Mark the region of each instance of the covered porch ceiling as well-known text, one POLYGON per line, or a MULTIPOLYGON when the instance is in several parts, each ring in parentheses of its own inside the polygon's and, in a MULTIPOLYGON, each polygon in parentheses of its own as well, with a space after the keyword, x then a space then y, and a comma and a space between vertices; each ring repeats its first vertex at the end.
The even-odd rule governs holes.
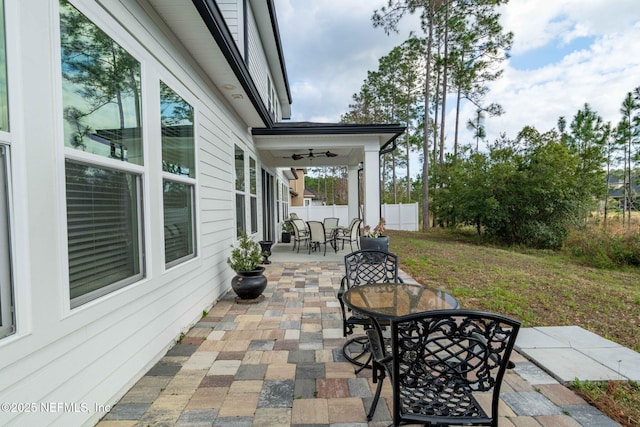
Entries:
POLYGON ((297 168, 303 168, 329 166, 355 166, 364 161, 364 151, 378 150, 382 153, 395 149, 395 141, 405 130, 404 126, 393 124, 370 124, 366 125, 352 124, 333 124, 323 123, 293 122, 291 123, 279 123, 271 128, 253 128, 252 132, 256 148, 263 163, 272 167, 297 168))

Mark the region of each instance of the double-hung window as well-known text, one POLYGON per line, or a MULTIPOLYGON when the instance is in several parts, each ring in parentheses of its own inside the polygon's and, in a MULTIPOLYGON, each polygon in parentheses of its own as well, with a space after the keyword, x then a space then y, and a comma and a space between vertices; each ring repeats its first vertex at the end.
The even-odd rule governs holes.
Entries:
POLYGON ((252 157, 249 158, 250 188, 250 211, 251 229, 251 233, 257 233, 258 229, 258 221, 257 214, 258 216, 257 197, 257 177, 256 160, 252 157))
POLYGON ((281 183, 281 190, 280 195, 281 193, 282 207, 282 218, 284 219, 288 218, 289 214, 289 194, 288 187, 285 183, 281 183))
POLYGON ((194 213, 195 197, 195 154, 193 110, 192 106, 164 83, 160 82, 161 121, 162 133, 163 198, 165 262, 167 268, 192 258, 196 256, 195 221, 194 213))
POLYGON ((7 77, 7 61, 5 35, 4 0, 0 0, 0 339, 15 332, 15 322, 13 298, 13 283, 11 250, 10 215, 11 192, 10 165, 10 142, 8 90, 7 77))
POLYGON ((68 262, 69 288, 72 308, 139 280, 144 276, 142 209, 142 182, 144 174, 143 143, 142 138, 141 65, 139 61, 66 0, 60 0, 61 69, 64 127, 68 262))
POLYGON ((236 194, 235 192, 236 200, 236 226, 237 236, 239 237, 244 233, 246 233, 245 216, 245 155, 243 150, 235 144, 234 155, 235 186, 236 194))

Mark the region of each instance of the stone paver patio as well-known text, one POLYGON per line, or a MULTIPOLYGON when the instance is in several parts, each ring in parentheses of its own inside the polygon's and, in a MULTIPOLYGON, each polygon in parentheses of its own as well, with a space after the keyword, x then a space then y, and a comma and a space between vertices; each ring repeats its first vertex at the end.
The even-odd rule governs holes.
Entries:
MULTIPOLYGON (((345 340, 342 336, 342 323, 336 293, 344 270, 340 261, 274 263, 266 267, 269 284, 265 292, 266 300, 256 304, 237 304, 233 293, 227 294, 153 367, 142 377, 99 423, 99 427, 149 426, 211 426, 215 427, 284 426, 386 426, 390 424, 391 388, 387 380, 373 421, 367 423, 365 414, 369 407, 375 387, 370 369, 354 374, 354 367, 344 359, 341 349, 345 340)), ((517 367, 507 372, 501 391, 500 426, 508 427, 567 426, 614 426, 618 425, 518 353, 511 357, 517 367)))

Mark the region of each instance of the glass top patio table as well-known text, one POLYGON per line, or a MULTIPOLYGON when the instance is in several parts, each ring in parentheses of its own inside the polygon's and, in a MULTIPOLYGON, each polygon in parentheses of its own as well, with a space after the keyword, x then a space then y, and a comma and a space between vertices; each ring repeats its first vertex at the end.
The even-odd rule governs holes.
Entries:
POLYGON ((404 315, 432 310, 451 309, 459 309, 460 305, 457 299, 444 291, 428 288, 419 284, 376 283, 353 286, 342 295, 344 304, 352 309, 374 318, 391 320, 404 315))

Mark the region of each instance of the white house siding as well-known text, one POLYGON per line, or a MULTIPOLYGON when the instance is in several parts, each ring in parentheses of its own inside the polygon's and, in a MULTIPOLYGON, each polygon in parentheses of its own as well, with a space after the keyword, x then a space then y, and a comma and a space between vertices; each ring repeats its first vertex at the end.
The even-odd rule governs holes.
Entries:
POLYGON ((91 0, 76 0, 71 2, 138 59, 142 63, 144 131, 147 138, 144 180, 144 212, 146 276, 143 280, 70 310, 66 259, 64 159, 62 124, 57 0, 6 0, 9 49, 15 56, 9 58, 12 129, 12 161, 15 197, 12 203, 16 221, 13 225, 16 299, 17 333, 0 340, 0 402, 77 404, 79 411, 43 411, 40 406, 34 413, 0 412, 0 425, 34 426, 39 425, 93 425, 103 414, 94 406, 114 404, 132 384, 154 364, 185 330, 228 289, 232 274, 225 261, 234 238, 233 145, 238 144, 256 159, 246 126, 221 101, 201 72, 166 31, 161 20, 132 0, 101 0, 99 4, 91 0), (197 166, 197 257, 166 271, 163 260, 163 228, 159 141, 157 110, 158 95, 154 91, 161 78, 196 108, 197 166))
MULTIPOLYGON (((248 22, 247 23, 248 29, 247 33, 248 53, 248 65, 250 74, 264 102, 268 104, 269 96, 267 82, 267 75, 273 83, 270 73, 269 68, 262 43, 260 37, 251 6, 247 3, 248 22)), ((278 106, 278 111, 281 109, 278 106)))
MULTIPOLYGON (((267 103, 269 99, 269 92, 267 82, 267 76, 274 81, 271 75, 258 29, 255 19, 253 10, 249 1, 237 0, 215 0, 224 18, 226 23, 236 42, 242 55, 248 54, 248 58, 244 58, 248 66, 250 74, 257 88, 261 98, 267 103), (247 23, 247 52, 245 52, 245 34, 243 24, 245 12, 247 23), (243 10, 246 5, 246 11, 243 10)), ((280 111, 280 106, 278 105, 277 110, 280 111)), ((279 100, 274 101, 279 104, 279 100)))
POLYGON ((242 20, 242 0, 216 0, 216 2, 234 39, 240 48, 240 51, 244 54, 243 44, 242 41, 244 38, 242 20))

